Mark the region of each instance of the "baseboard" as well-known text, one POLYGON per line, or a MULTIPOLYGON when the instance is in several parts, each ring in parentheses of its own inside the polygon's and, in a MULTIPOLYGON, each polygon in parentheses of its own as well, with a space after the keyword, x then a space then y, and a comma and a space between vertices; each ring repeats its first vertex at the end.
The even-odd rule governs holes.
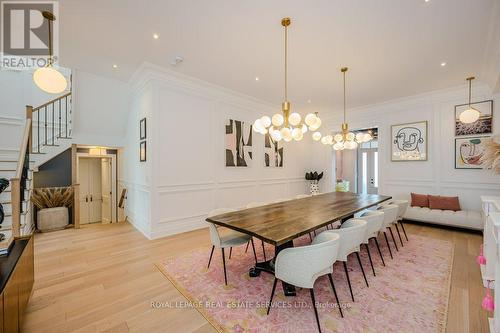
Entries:
POLYGON ((414 224, 423 225, 436 228, 451 230, 458 231, 483 235, 483 230, 473 229, 456 226, 446 225, 429 222, 418 221, 406 219, 403 219, 403 222, 406 223, 414 224))

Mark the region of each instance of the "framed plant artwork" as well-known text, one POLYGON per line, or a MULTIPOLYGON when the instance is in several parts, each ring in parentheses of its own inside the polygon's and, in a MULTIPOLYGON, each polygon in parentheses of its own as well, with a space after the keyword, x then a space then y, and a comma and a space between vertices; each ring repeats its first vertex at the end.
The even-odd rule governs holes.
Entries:
POLYGON ((146 141, 142 141, 141 143, 140 141, 140 162, 145 162, 147 157, 146 148, 146 141))
POLYGON ((487 136, 481 137, 455 138, 455 169, 483 169, 481 159, 484 153, 485 149, 485 142, 491 139, 491 137, 487 136))
POLYGON ((146 131, 146 118, 144 118, 140 120, 140 140, 142 140, 146 139, 147 134, 146 131))
POLYGON ((464 111, 469 108, 469 104, 455 105, 455 136, 475 135, 492 134, 493 114, 493 100, 487 100, 485 101, 471 103, 472 108, 473 108, 480 112, 480 118, 476 121, 472 123, 466 124, 462 123, 459 119, 459 115, 464 111))
POLYGON ((391 125, 391 161, 427 161, 428 157, 428 138, 427 140, 428 125, 428 121, 422 121, 418 122, 393 125, 391 125))

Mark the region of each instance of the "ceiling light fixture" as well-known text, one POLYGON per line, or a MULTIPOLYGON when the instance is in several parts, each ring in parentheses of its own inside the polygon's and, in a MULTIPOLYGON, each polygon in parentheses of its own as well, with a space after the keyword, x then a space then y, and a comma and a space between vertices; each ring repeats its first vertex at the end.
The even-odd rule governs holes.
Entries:
POLYGON ((156 33, 154 33, 153 36, 154 39, 159 39, 159 35, 156 33))
POLYGON ((118 65, 114 64, 112 66, 113 69, 117 69, 118 67, 118 65))
POLYGON ((253 130, 264 135, 269 133, 273 141, 278 142, 282 140, 282 139, 289 143, 292 139, 298 141, 303 140, 303 136, 308 130, 315 131, 321 126, 321 121, 317 114, 311 113, 302 118, 300 114, 295 112, 290 113, 291 105, 288 99, 288 91, 287 72, 288 60, 287 56, 288 36, 288 27, 291 23, 291 19, 287 17, 282 19, 281 24, 284 28, 284 100, 282 103, 282 112, 274 114, 271 119, 269 116, 264 116, 256 120, 253 125, 253 130))
POLYGON ((358 148, 358 144, 370 141, 373 139, 372 135, 369 133, 364 133, 360 132, 356 134, 349 131, 348 125, 346 121, 346 73, 349 69, 346 67, 341 68, 341 72, 343 75, 343 121, 341 131, 333 136, 329 134, 321 139, 321 143, 328 145, 333 145, 334 150, 354 149, 358 148))
POLYGON ((481 113, 477 110, 472 107, 471 105, 471 101, 472 81, 476 78, 474 77, 470 77, 466 79, 469 83, 469 88, 468 105, 468 109, 464 111, 459 115, 459 119, 462 123, 467 124, 473 123, 477 121, 480 117, 481 113))
POLYGON ((255 81, 259 81, 259 77, 255 77, 255 81))
POLYGON ((442 68, 443 67, 444 67, 448 64, 445 62, 443 62, 440 64, 442 68))
POLYGON ((47 65, 45 67, 39 68, 33 73, 33 80, 36 85, 42 90, 48 93, 55 94, 61 93, 65 90, 67 86, 67 82, 65 77, 57 70, 53 68, 52 41, 52 33, 51 28, 52 22, 56 20, 55 16, 51 12, 43 11, 42 16, 48 21, 49 51, 49 57, 47 61, 47 65))

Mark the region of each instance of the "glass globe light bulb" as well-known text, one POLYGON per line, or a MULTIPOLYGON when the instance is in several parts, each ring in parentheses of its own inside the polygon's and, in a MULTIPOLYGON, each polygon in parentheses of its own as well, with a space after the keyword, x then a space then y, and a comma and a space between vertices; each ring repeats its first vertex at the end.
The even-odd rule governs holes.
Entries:
POLYGON ((266 116, 264 116, 260 118, 261 122, 262 125, 266 128, 270 126, 271 125, 271 121, 270 117, 266 116))
POLYGON ((325 145, 328 144, 328 140, 326 136, 325 136, 321 138, 321 143, 325 145))
POLYGON ((363 139, 364 142, 367 142, 373 139, 372 135, 369 133, 365 133, 363 139))
POLYGON ((308 113, 310 114, 307 114, 304 120, 306 125, 309 126, 311 126, 316 123, 316 115, 312 113, 308 113))
POLYGON ((300 114, 293 112, 295 113, 290 114, 288 119, 290 124, 293 126, 296 126, 300 124, 301 118, 300 114))
POLYGON ((355 139, 358 142, 363 142, 364 140, 364 133, 359 132, 359 133, 356 134, 355 139))
POLYGON ((307 125, 305 124, 303 124, 301 128, 302 133, 306 133, 308 130, 307 125))
POLYGON ((275 127, 279 127, 279 126, 283 125, 284 121, 284 118, 282 114, 276 113, 278 114, 273 115, 272 119, 272 123, 275 127))
POLYGON ((346 134, 346 140, 351 141, 353 141, 355 137, 354 133, 350 132, 346 134))
POLYGON ((315 141, 319 141, 321 138, 322 137, 320 132, 314 132, 312 136, 313 140, 315 141))
POLYGON ((462 112, 459 116, 460 123, 461 122, 465 124, 468 124, 476 122, 480 117, 480 115, 481 115, 479 111, 471 107, 468 108, 468 109, 462 112))
POLYGON ((264 128, 261 122, 261 119, 257 119, 257 121, 256 119, 253 125, 253 130, 256 132, 261 132, 264 128))
POLYGON ((280 134, 281 133, 283 140, 286 140, 284 141, 288 142, 292 140, 292 134, 290 128, 286 127, 285 127, 280 130, 280 134))
POLYGON ((334 138, 335 142, 339 142, 343 141, 343 135, 339 133, 335 135, 334 138))
POLYGON ((277 130, 273 130, 275 131, 271 132, 271 136, 274 141, 277 142, 281 141, 282 137, 281 132, 277 130))

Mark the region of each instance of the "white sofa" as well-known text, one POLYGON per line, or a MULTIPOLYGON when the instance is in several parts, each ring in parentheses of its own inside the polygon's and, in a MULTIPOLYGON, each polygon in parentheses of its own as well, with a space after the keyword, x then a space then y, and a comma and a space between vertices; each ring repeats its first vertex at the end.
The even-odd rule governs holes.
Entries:
POLYGON ((431 209, 427 207, 413 207, 409 206, 404 216, 404 219, 415 221, 451 226, 470 229, 479 230, 483 230, 483 220, 482 213, 478 211, 466 210, 457 211, 445 210, 431 209))

